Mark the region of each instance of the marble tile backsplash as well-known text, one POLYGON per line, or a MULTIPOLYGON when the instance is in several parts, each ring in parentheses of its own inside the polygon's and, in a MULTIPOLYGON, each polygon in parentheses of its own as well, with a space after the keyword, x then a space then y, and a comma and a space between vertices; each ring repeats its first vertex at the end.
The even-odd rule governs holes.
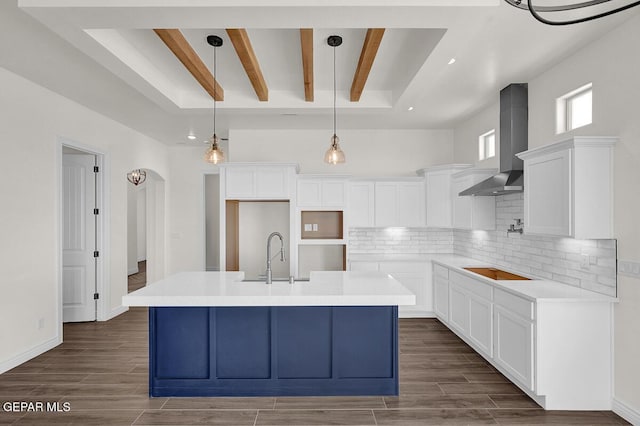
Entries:
POLYGON ((405 228, 352 228, 349 232, 349 254, 405 254, 409 255, 441 253, 451 253, 453 246, 453 230, 447 229, 405 228))
POLYGON ((526 235, 526 223, 524 224, 525 234, 511 233, 507 235, 506 231, 515 218, 523 219, 524 202, 522 193, 496 196, 496 231, 476 231, 454 230, 453 253, 480 260, 515 271, 557 281, 612 296, 616 296, 616 240, 579 240, 564 238, 526 235))
POLYGON ((578 240, 567 238, 536 236, 514 233, 507 234, 506 230, 515 218, 523 219, 523 193, 496 197, 496 231, 476 231, 422 228, 352 228, 349 232, 349 254, 410 254, 453 253, 482 261, 524 274, 528 274, 557 281, 612 296, 616 296, 616 240, 578 240))

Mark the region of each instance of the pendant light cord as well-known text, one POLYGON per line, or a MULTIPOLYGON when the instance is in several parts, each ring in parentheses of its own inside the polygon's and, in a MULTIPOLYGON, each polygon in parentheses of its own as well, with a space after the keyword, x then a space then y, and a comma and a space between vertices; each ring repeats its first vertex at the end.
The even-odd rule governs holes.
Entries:
POLYGON ((218 47, 214 46, 213 53, 213 126, 214 142, 212 143, 215 143, 216 128, 216 95, 217 97, 216 90, 216 78, 217 74, 216 61, 216 54, 217 48, 218 47))
POLYGON ((333 46, 333 111, 334 137, 336 134, 336 48, 337 47, 333 46))

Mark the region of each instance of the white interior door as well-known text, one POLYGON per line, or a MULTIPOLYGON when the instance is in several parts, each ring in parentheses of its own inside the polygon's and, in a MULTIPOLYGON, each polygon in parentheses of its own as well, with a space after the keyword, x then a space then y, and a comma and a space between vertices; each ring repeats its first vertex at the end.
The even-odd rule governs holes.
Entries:
POLYGON ((63 322, 96 321, 96 301, 93 296, 96 291, 96 259, 93 254, 96 249, 96 224, 94 210, 96 203, 95 173, 94 172, 95 156, 87 154, 63 154, 63 161, 63 254, 63 322))

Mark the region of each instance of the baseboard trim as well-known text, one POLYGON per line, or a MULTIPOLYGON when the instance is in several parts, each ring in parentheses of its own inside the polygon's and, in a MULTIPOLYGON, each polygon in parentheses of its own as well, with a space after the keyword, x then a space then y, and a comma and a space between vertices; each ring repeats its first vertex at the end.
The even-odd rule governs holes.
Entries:
POLYGON ((100 320, 103 321, 107 321, 116 317, 128 311, 130 307, 124 306, 119 306, 108 313, 106 318, 100 320))
POLYGON ((62 343, 62 338, 58 334, 57 336, 38 345, 29 350, 22 353, 10 359, 0 363, 0 374, 10 370, 40 355, 45 352, 54 348, 62 343))
POLYGON ((640 410, 636 409, 621 401, 615 398, 614 397, 612 404, 612 411, 629 422, 634 425, 640 425, 640 410))

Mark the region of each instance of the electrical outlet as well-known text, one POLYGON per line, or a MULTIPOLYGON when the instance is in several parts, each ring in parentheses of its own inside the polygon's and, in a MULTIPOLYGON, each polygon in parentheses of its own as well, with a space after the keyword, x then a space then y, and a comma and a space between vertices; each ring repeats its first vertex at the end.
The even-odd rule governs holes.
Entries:
POLYGON ((312 224, 304 224, 304 231, 307 232, 312 231, 312 224))
POLYGON ((318 224, 313 224, 313 231, 318 231, 318 224))
POLYGON ((640 262, 628 261, 622 260, 618 260, 618 272, 619 274, 635 278, 640 278, 640 262))
POLYGON ((587 254, 583 254, 585 253, 581 254, 580 263, 581 270, 582 269, 589 269, 590 267, 590 256, 587 254))
POLYGON ((40 330, 44 328, 45 324, 45 319, 43 318, 39 318, 37 326, 38 330, 40 330))

